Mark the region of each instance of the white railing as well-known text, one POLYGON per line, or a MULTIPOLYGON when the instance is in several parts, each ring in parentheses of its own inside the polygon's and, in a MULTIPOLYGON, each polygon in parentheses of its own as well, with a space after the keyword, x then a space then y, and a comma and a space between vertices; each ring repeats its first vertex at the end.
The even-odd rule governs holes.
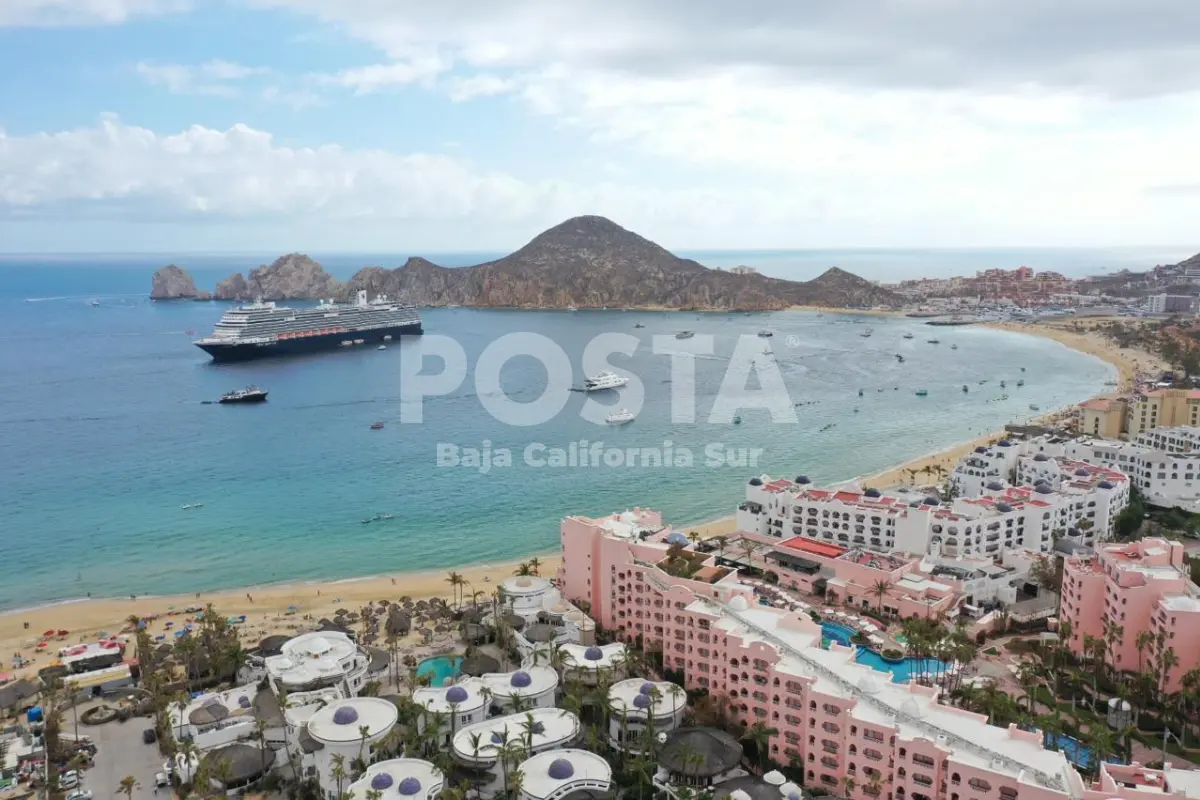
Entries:
POLYGON ((958 748, 971 752, 1018 774, 1024 771, 1032 773, 1041 785, 1070 793, 1074 787, 1065 786, 1061 776, 1047 774, 1018 763, 1006 756, 965 738, 929 721, 908 715, 860 691, 856 685, 832 670, 809 658, 800 648, 796 648, 779 637, 773 632, 758 625, 737 611, 726 606, 718 608, 720 612, 732 617, 785 653, 798 659, 815 674, 834 683, 849 696, 869 704, 895 719, 934 737, 935 741, 940 738, 958 748))

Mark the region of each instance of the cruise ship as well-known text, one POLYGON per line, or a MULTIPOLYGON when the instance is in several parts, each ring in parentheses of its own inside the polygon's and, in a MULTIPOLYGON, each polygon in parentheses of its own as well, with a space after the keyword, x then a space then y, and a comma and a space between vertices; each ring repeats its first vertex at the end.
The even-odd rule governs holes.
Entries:
POLYGON ((354 303, 345 304, 323 301, 315 307, 294 309, 261 300, 231 309, 224 314, 210 335, 194 343, 218 362, 242 361, 266 357, 306 353, 359 344, 384 342, 400 335, 418 335, 423 333, 417 308, 391 301, 383 294, 368 301, 366 290, 360 290, 354 303))

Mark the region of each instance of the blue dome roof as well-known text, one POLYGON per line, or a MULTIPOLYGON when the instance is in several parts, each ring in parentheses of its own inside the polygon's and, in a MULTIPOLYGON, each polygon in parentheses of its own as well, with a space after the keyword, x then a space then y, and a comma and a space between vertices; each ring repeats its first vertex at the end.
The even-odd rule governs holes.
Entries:
POLYGON ((549 777, 555 780, 566 780, 572 777, 574 773, 574 769, 572 763, 568 760, 563 758, 553 759, 548 769, 548 773, 549 777))
POLYGON ((1009 447, 1013 445, 1009 440, 1001 439, 997 444, 997 446, 1002 447, 1009 447))
POLYGON ((992 481, 987 484, 986 488, 990 491, 1002 491, 1004 488, 1003 484, 997 481, 992 481))
POLYGON ((1110 482, 1106 480, 1103 480, 1098 483, 1098 488, 1105 489, 1113 489, 1114 485, 1110 482))
POLYGON ((510 679, 510 685, 514 687, 521 688, 529 687, 532 682, 532 677, 526 672, 522 671, 518 671, 513 673, 510 679))
POLYGON ((932 496, 928 496, 924 499, 924 503, 928 505, 939 505, 941 501, 937 498, 932 496))
POLYGON ((877 498, 881 496, 881 494, 878 489, 873 488, 869 488, 864 492, 864 496, 873 498, 877 498))
POLYGON ((1039 485, 1035 488, 1035 491, 1042 494, 1046 494, 1053 493, 1054 490, 1047 484, 1044 483, 1039 485))
POLYGON ((1075 475, 1081 477, 1086 477, 1090 475, 1090 473, 1087 469, 1079 468, 1075 470, 1075 475))
POLYGON ((333 718, 333 722, 338 725, 347 725, 355 723, 359 717, 358 713, 353 707, 347 706, 342 706, 334 711, 333 718))
POLYGON ((653 700, 651 696, 647 694, 639 693, 633 700, 633 705, 637 708, 643 709, 648 708, 653 704, 653 700))
POLYGON ((654 682, 646 681, 640 686, 639 691, 642 694, 649 694, 656 688, 654 682))
POLYGON ((461 703, 467 701, 469 697, 467 690, 461 686, 452 686, 446 693, 445 698, 447 703, 461 703))
POLYGON ((490 738, 491 742, 498 745, 504 743, 504 738, 502 734, 497 731, 493 731, 490 738))
POLYGON ((1044 453, 1039 453, 1034 456, 1034 461, 1041 462, 1045 462, 1049 460, 1049 456, 1044 453))
POLYGON ((809 477, 805 475, 800 475, 795 479, 795 483, 803 485, 811 483, 811 481, 809 477))
POLYGON ((410 796, 418 794, 422 788, 420 783, 415 777, 406 777, 399 782, 398 791, 401 795, 410 796))
POLYGON ((603 659, 603 651, 598 647, 592 646, 587 648, 586 648, 583 654, 584 659, 591 661, 598 661, 603 659))
POLYGON ((998 502, 996 505, 996 510, 1002 513, 1006 513, 1010 512, 1014 509, 1010 504, 1003 502, 998 502))
POLYGON ((787 800, 802 800, 802 797, 800 793, 794 791, 790 793, 789 792, 787 800))
POLYGON ((247 696, 243 695, 238 698, 238 706, 244 709, 248 709, 252 707, 251 701, 247 696))
POLYGON ((752 486, 761 486, 762 482, 759 478, 755 477, 750 479, 748 483, 752 486))
POLYGON ((392 786, 394 781, 391 775, 386 772, 380 772, 373 777, 370 785, 373 790, 382 791, 392 786))

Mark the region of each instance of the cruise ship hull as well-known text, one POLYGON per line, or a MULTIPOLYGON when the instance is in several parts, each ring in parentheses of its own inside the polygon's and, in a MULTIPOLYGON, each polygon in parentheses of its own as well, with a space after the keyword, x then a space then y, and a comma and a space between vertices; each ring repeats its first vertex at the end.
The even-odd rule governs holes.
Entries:
POLYGON ((354 332, 350 331, 332 334, 299 337, 261 344, 239 343, 227 344, 204 342, 196 342, 197 346, 210 355, 216 363, 238 362, 264 358, 303 354, 340 349, 350 350, 384 342, 386 337, 395 338, 404 335, 419 335, 423 333, 422 326, 418 323, 376 328, 354 332), (343 346, 343 341, 352 341, 362 339, 364 344, 355 346, 343 346))

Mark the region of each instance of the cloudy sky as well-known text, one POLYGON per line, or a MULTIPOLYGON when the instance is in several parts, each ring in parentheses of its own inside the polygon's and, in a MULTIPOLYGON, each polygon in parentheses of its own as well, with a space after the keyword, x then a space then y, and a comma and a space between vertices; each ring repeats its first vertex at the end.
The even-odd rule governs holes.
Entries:
POLYGON ((573 214, 600 213, 675 248, 1070 246, 1188 246, 1200 239, 1200 6, 1196 0, 777 0, 583 0, 0 0, 0 251, 330 249, 371 251, 504 249, 573 214))

